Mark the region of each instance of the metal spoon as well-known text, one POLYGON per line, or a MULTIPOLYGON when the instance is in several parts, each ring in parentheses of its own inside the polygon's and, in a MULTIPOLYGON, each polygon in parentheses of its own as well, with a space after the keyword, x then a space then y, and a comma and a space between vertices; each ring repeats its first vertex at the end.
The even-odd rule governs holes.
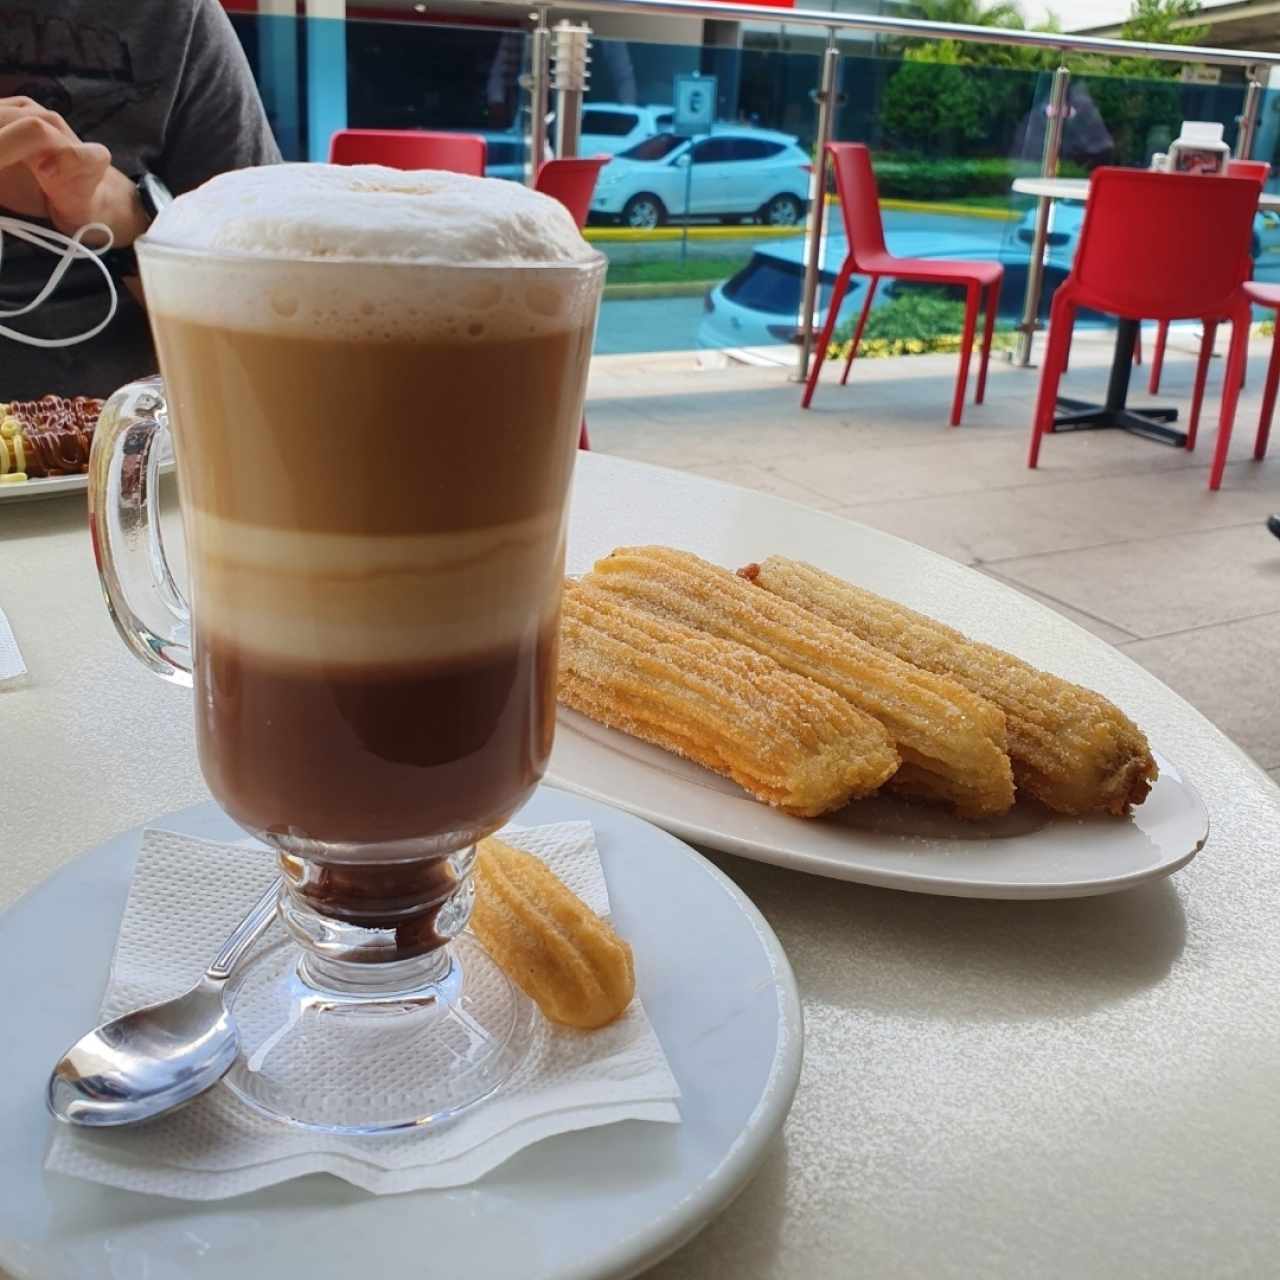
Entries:
POLYGON ((238 1053, 238 1031, 223 1001, 223 987, 239 961, 274 918, 282 882, 278 878, 232 933, 199 982, 184 995, 125 1014, 98 1027, 75 1043, 56 1065, 49 1079, 46 1102, 57 1120, 81 1126, 98 1127, 127 1125, 152 1118, 192 1100, 218 1082, 228 1072, 238 1053))

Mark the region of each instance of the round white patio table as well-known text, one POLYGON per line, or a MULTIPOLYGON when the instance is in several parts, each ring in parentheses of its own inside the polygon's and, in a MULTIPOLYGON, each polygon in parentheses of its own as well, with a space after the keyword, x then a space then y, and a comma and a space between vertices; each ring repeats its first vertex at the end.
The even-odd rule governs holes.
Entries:
MULTIPOLYGON (((1019 177, 1012 182, 1012 189, 1015 193, 1047 198, 1087 201, 1090 181, 1086 178, 1046 177, 1019 177)), ((1259 198, 1259 209, 1280 210, 1280 193, 1263 191, 1259 198)))
MULTIPOLYGON (((713 855, 765 913, 787 949, 804 1001, 808 1036, 802 1082, 783 1140, 740 1199, 652 1274, 663 1279, 846 1280, 847 1276, 1171 1278, 1271 1274, 1280 1251, 1280 857, 1280 790, 1200 714, 1110 646, 999 583, 902 540, 777 499, 666 470, 585 453, 577 466, 569 566, 578 570, 617 544, 664 541, 734 564, 775 551, 812 558, 1101 690, 1124 705, 1202 794, 1211 815, 1210 841, 1197 859, 1175 876, 1108 897, 1028 902, 929 897, 822 879, 724 855, 713 855)), ((8 902, 83 850, 148 819, 207 798, 194 755, 189 694, 149 676, 116 639, 97 586, 80 499, 0 508, 0 596, 31 671, 27 683, 0 691, 0 757, 5 766, 0 902, 8 902)), ((212 1206, 225 1231, 234 1227, 235 1200, 212 1206)))

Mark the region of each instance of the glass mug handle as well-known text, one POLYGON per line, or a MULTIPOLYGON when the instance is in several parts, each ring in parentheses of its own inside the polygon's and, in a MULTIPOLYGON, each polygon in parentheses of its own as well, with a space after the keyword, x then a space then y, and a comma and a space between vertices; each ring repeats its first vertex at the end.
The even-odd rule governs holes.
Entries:
POLYGON ((153 673, 184 687, 192 686, 192 665, 190 611, 171 572, 159 532, 159 465, 172 452, 163 385, 159 376, 136 381, 116 392, 105 404, 95 430, 89 466, 88 511, 94 554, 106 602, 117 630, 127 646, 153 673))

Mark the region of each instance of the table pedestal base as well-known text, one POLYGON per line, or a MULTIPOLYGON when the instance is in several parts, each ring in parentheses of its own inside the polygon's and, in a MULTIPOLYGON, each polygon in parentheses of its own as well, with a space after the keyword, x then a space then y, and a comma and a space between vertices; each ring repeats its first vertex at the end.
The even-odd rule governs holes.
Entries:
POLYGON ((1126 404, 1134 351, 1139 327, 1139 321, 1121 319, 1118 323, 1115 348, 1105 402, 1101 404, 1059 396, 1056 404, 1068 412, 1056 414, 1053 424, 1054 433, 1086 429, 1120 429, 1160 443, 1185 448, 1187 434, 1160 424, 1177 421, 1178 409, 1169 407, 1154 407, 1131 411, 1126 404))

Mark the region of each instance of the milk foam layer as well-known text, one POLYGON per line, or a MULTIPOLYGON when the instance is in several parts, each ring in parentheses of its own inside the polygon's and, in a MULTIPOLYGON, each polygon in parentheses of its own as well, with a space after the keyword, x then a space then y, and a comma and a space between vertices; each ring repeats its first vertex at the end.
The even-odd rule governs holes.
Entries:
POLYGON ((588 261, 597 255, 584 241, 563 204, 517 183, 433 170, 407 172, 373 165, 288 164, 230 171, 181 196, 160 212, 147 234, 148 241, 184 249, 303 259, 354 258, 364 260, 466 265, 510 265, 588 261))
POLYGON ((274 530, 188 510, 185 519, 195 578, 195 609, 198 632, 220 636, 241 651, 279 662, 363 666, 434 663, 480 656, 516 646, 554 618, 563 566, 564 529, 559 512, 485 529, 415 536, 376 536, 274 530))
POLYGON ((481 341, 568 329, 588 323, 594 294, 582 279, 584 266, 603 268, 603 258, 585 242, 564 206, 519 184, 438 171, 405 172, 382 167, 293 164, 230 171, 179 197, 160 213, 138 248, 150 308, 203 323, 285 334, 313 334, 365 341, 442 338, 481 341), (195 251, 214 257, 173 259, 147 253, 150 248, 195 251))

